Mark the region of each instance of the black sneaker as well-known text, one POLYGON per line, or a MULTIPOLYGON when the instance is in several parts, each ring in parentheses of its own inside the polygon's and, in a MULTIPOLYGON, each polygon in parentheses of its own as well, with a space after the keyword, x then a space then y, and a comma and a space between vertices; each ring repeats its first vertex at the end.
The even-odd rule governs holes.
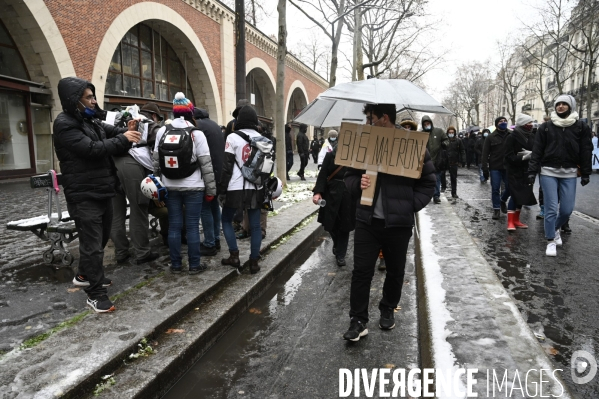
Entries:
POLYGON ((440 204, 441 202, 440 198, 438 197, 434 197, 433 199, 435 204, 440 204))
POLYGON ((355 341, 353 342, 359 341, 361 337, 368 335, 368 331, 365 325, 361 322, 357 320, 352 319, 348 331, 344 334, 343 338, 346 340, 355 341))
POLYGON ((116 310, 114 305, 106 295, 101 296, 95 299, 88 298, 86 304, 93 310, 97 313, 101 313, 112 312, 116 310))
POLYGON ((207 266, 205 263, 201 263, 199 266, 191 268, 193 267, 190 267, 189 269, 189 273, 190 275, 197 274, 201 272, 203 272, 207 270, 207 266))
POLYGON ((336 261, 338 266, 341 267, 346 266, 346 262, 345 258, 337 258, 336 261))
POLYGON ((125 256, 118 258, 116 258, 117 265, 118 264, 122 264, 127 263, 130 257, 130 254, 126 254, 125 256))
POLYGON ((452 198, 457 199, 460 197, 456 194, 452 194, 452 198))
MULTIPOLYGON (((79 274, 74 277, 73 282, 74 285, 82 287, 86 287, 90 285, 89 280, 85 277, 87 276, 79 275, 79 274)), ((108 278, 104 278, 102 281, 102 287, 106 288, 112 285, 112 281, 108 278)))
POLYGON ((160 254, 151 252, 149 254, 144 257, 136 259, 136 264, 141 264, 149 262, 154 260, 158 258, 160 254))
POLYGON ((392 309, 385 309, 381 311, 381 314, 379 322, 379 327, 384 330, 389 330, 394 328, 395 326, 394 315, 394 310, 392 309))
POLYGON ((220 240, 216 240, 215 243, 215 247, 217 250, 218 251, 222 250, 221 249, 221 245, 220 240))
POLYGON ((182 267, 180 266, 175 267, 171 265, 170 268, 170 269, 173 274, 177 274, 182 272, 182 267))
POLYGON ((200 244, 200 255, 203 256, 214 256, 218 254, 218 250, 217 250, 216 246, 210 247, 203 245, 205 244, 200 244))
POLYGON ((505 201, 501 201, 500 208, 502 213, 507 214, 507 203, 505 201))
POLYGON ((500 217, 500 210, 498 209, 494 209, 492 217, 493 220, 498 220, 500 217))
POLYGON ((572 232, 571 228, 569 226, 569 222, 568 222, 561 227, 561 231, 566 234, 571 234, 572 232))

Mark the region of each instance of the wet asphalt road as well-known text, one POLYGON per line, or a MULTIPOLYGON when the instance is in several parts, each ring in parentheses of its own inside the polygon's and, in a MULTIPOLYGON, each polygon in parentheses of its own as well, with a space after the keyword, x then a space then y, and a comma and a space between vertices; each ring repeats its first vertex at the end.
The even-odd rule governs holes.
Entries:
MULTIPOLYGON (((338 267, 331 252, 333 242, 327 237, 319 247, 274 283, 270 290, 255 302, 250 310, 236 322, 227 333, 171 390, 164 399, 228 398, 326 398, 339 397, 339 368, 367 368, 369 373, 374 368, 405 368, 407 373, 419 364, 417 336, 415 280, 412 247, 409 252, 403 295, 400 304, 401 308, 395 315, 397 327, 389 332, 378 329, 378 302, 381 297, 384 272, 376 270, 371 291, 369 335, 354 344, 341 338, 349 325, 349 290, 353 265, 352 255, 347 257, 347 267, 338 267)), ((373 397, 378 397, 378 386, 373 397)), ((353 244, 347 252, 352 254, 353 244)))
POLYGON ((585 350, 597 359, 599 355, 599 273, 597 269, 599 252, 596 239, 599 229, 599 220, 584 215, 599 217, 597 202, 599 195, 599 175, 593 174, 590 184, 585 187, 577 186, 577 198, 575 212, 571 218, 570 225, 573 231, 571 235, 563 235, 564 247, 558 247, 558 255, 554 258, 545 256, 546 241, 544 237, 543 220, 536 220, 539 206, 523 209, 521 220, 529 225, 529 229, 508 233, 506 229, 506 214, 498 221, 491 220, 490 184, 481 184, 474 170, 459 169, 457 193, 461 197, 455 204, 455 209, 512 297, 533 331, 541 337, 539 341, 557 368, 565 369, 561 374, 572 392, 578 394, 580 398, 599 398, 599 376, 584 385, 573 384, 571 373, 571 356, 575 350, 585 350))

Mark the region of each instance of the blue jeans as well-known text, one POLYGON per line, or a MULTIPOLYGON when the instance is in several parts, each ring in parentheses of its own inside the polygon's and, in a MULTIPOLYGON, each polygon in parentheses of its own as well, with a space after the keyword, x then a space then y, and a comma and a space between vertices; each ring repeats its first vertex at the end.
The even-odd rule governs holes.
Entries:
POLYGON ((492 191, 492 201, 493 209, 500 209, 501 202, 505 202, 510 197, 507 177, 507 173, 505 169, 499 170, 490 170, 490 175, 492 191), (500 196, 501 182, 503 180, 505 186, 504 190, 500 196))
POLYGON ((444 171, 440 171, 442 172, 435 172, 436 178, 436 182, 435 189, 433 197, 437 198, 440 197, 441 179, 445 177, 443 177, 444 171))
POLYGON ((559 178, 542 175, 540 175, 540 183, 543 190, 544 208, 545 216, 544 223, 545 235, 548 240, 554 239, 556 230, 560 229, 565 223, 567 223, 574 208, 576 193, 576 184, 577 180, 575 177, 569 178, 559 178))
POLYGON ((217 200, 215 197, 210 203, 203 203, 201 214, 201 219, 204 235, 204 245, 207 247, 213 247, 216 245, 216 241, 220 241, 221 217, 221 211, 217 200))
POLYGON ((181 253, 181 232, 185 217, 186 235, 187 239, 189 267, 196 268, 200 266, 200 240, 199 223, 204 193, 203 191, 178 191, 170 190, 167 197, 166 204, 168 211, 169 228, 168 235, 169 250, 171 262, 173 268, 180 268, 182 264, 181 253), (183 205, 185 205, 185 212, 183 212, 183 205))
MULTIPOLYGON (((260 209, 246 209, 250 227, 250 246, 251 248, 250 259, 259 259, 262 236, 260 224, 260 216, 261 212, 260 209)), ((222 212, 222 228, 224 236, 230 251, 238 251, 237 241, 232 223, 236 210, 235 208, 224 206, 222 212)))

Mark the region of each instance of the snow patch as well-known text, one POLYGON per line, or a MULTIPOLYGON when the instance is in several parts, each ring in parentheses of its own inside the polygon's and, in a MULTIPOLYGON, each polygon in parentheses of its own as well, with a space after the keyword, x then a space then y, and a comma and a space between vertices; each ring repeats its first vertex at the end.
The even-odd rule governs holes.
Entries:
MULTIPOLYGON (((446 306, 445 296, 446 292, 442 287, 443 279, 440 263, 441 257, 436 254, 437 247, 433 241, 434 226, 431 217, 427 213, 426 207, 418 213, 420 241, 423 271, 425 276, 424 282, 426 289, 428 299, 427 303, 429 319, 429 324, 431 327, 433 355, 436 369, 457 371, 460 367, 456 366, 456 358, 452 347, 446 339, 453 333, 446 328, 447 323, 454 320, 446 306)), ((440 392, 437 397, 440 399, 463 399, 460 397, 441 395, 440 392)), ((466 387, 461 379, 459 390, 466 393, 466 387)))

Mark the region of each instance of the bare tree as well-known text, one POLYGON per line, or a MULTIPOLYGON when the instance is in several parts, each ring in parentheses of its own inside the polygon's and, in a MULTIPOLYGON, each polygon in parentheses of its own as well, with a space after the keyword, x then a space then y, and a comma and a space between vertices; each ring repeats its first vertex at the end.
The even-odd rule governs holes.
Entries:
POLYGON ((289 2, 305 15, 312 22, 321 29, 331 42, 331 61, 329 79, 329 87, 335 86, 336 82, 336 74, 338 62, 338 50, 346 15, 354 9, 346 7, 346 0, 320 0, 316 1, 302 0, 289 0, 289 2))
POLYGON ((488 89, 490 82, 490 72, 486 62, 477 62, 463 64, 457 68, 457 72, 450 90, 450 95, 461 110, 467 112, 469 116, 468 121, 473 125, 479 125, 480 105, 483 103, 485 94, 488 89))
MULTIPOLYGON (((244 0, 246 13, 245 20, 249 22, 255 26, 259 23, 263 21, 265 17, 269 17, 271 14, 265 4, 267 4, 267 0, 244 0)), ((222 2, 231 8, 234 8, 234 0, 222 0, 222 2)))
POLYGON ((524 63, 524 58, 523 49, 518 47, 512 52, 513 46, 510 42, 505 43, 498 43, 498 50, 500 58, 500 69, 497 76, 503 89, 507 104, 507 111, 512 122, 515 123, 518 103, 523 100, 521 94, 521 87, 526 78, 523 67, 524 63))
POLYGON ((331 49, 329 45, 322 45, 322 37, 320 37, 313 32, 311 32, 307 39, 299 43, 296 51, 289 51, 297 55, 297 57, 309 66, 314 71, 318 73, 321 68, 325 69, 326 73, 323 75, 328 76, 328 66, 327 62, 331 49), (323 66, 323 60, 325 61, 323 66))
MULTIPOLYGON (((281 155, 285 154, 285 122, 284 118, 285 112, 284 92, 285 86, 285 60, 287 52, 286 42, 287 38, 286 21, 286 0, 279 0, 277 8, 279 14, 277 60, 277 70, 275 112, 275 131, 277 139, 277 146, 276 151, 281 155)), ((280 156, 277 165, 277 176, 282 180, 284 185, 286 185, 286 164, 284 160, 284 156, 280 156)))
POLYGON ((573 9, 569 23, 570 43, 569 49, 571 56, 582 64, 582 80, 580 88, 576 94, 579 98, 580 110, 579 115, 583 116, 584 104, 586 100, 587 117, 591 119, 592 99, 591 93, 599 88, 594 82, 595 78, 594 74, 598 64, 599 54, 599 18, 596 13, 599 13, 599 2, 596 0, 579 0, 577 6, 573 9))

